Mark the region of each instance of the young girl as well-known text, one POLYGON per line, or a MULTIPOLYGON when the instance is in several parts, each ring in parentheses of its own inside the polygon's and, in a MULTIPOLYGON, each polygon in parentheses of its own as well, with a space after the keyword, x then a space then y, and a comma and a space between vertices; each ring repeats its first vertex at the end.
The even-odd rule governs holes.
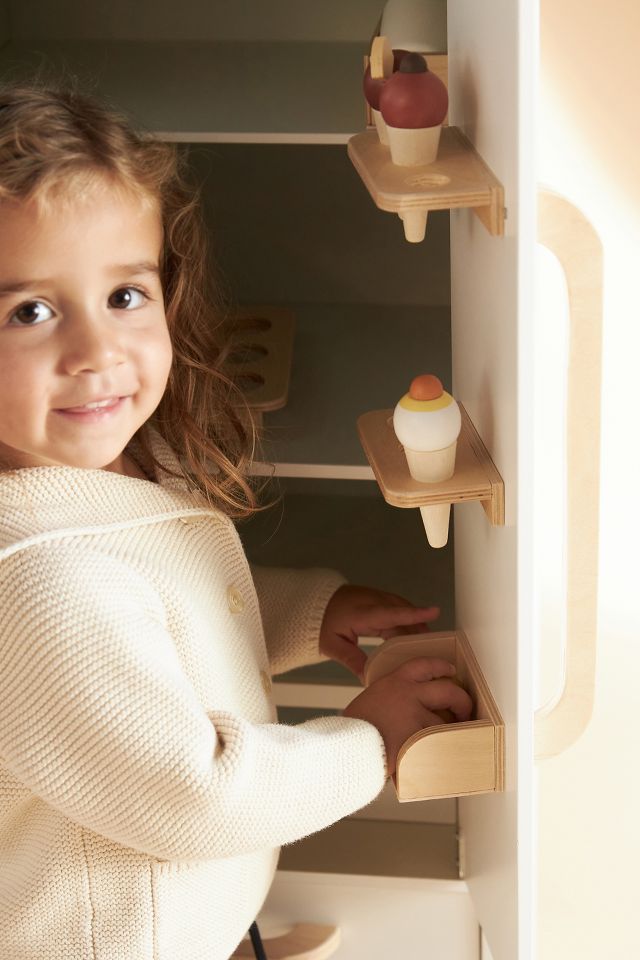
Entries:
POLYGON ((276 724, 269 675, 329 656, 363 672, 356 636, 415 628, 438 614, 387 594, 347 585, 331 571, 249 570, 232 520, 255 509, 254 494, 245 477, 252 437, 221 363, 198 212, 172 147, 137 135, 122 119, 76 93, 12 87, 0 92, 0 956, 15 960, 226 960, 262 906, 275 870, 278 847, 324 827, 373 800, 392 771, 401 741, 438 718, 430 710, 447 707, 466 720, 471 702, 449 679, 454 669, 444 661, 419 659, 362 692, 340 716, 315 719, 295 727, 276 724))

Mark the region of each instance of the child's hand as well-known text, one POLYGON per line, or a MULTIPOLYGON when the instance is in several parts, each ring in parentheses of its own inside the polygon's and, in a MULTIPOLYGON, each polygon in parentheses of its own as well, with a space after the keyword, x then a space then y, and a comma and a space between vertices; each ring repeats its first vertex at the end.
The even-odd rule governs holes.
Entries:
POLYGON ((367 657, 358 646, 358 635, 380 636, 386 638, 401 633, 422 632, 428 629, 428 624, 436 619, 440 612, 439 607, 418 608, 398 595, 362 586, 343 585, 332 596, 327 606, 321 626, 319 646, 322 653, 344 665, 362 680, 367 657))
POLYGON ((469 719, 472 709, 472 702, 467 692, 449 679, 455 672, 454 666, 446 660, 435 658, 416 658, 406 662, 394 671, 375 681, 349 704, 343 712, 344 716, 365 720, 377 727, 384 741, 387 759, 387 773, 389 777, 395 772, 397 756, 402 744, 417 731, 443 722, 432 710, 449 709, 457 722, 469 719))

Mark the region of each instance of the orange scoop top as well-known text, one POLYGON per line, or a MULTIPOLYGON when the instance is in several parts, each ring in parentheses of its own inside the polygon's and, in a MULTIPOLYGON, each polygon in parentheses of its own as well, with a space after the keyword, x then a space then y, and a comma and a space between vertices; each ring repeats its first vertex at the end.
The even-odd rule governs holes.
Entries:
POLYGON ((409 390, 409 396, 415 400, 433 400, 439 398, 444 393, 442 384, 438 377, 428 374, 424 374, 416 377, 412 380, 409 390))

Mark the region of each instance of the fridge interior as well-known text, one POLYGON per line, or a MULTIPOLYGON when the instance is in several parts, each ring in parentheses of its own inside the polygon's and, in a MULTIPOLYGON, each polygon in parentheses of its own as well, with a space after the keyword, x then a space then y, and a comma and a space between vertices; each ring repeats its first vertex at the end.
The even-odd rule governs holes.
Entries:
MULTIPOLYGON (((365 107, 360 88, 363 61, 382 6, 378 0, 305 6, 304 15, 292 3, 213 5, 194 0, 180 5, 116 2, 103 9, 72 0, 55 4, 5 0, 0 3, 0 68, 4 77, 67 69, 118 102, 147 128, 177 142, 189 142, 189 163, 202 182, 207 221, 223 287, 230 303, 287 305, 295 313, 296 325, 290 394, 285 408, 265 416, 264 461, 298 465, 297 476, 277 478, 268 489, 276 505, 239 528, 252 562, 290 566, 326 565, 339 569, 349 580, 400 593, 413 602, 440 605, 439 630, 455 628, 453 536, 442 550, 428 547, 418 512, 386 505, 374 480, 366 478, 367 462, 358 439, 354 420, 368 410, 393 406, 417 374, 432 371, 451 390, 449 211, 431 211, 423 243, 406 243, 399 217, 376 208, 347 156, 346 140, 365 126, 365 107)), ((335 843, 310 839, 285 851, 285 868, 457 878, 456 799, 398 804, 390 786, 374 804, 334 829, 335 843)), ((356 681, 337 665, 319 665, 279 679, 281 683, 352 685, 356 681)), ((320 710, 311 704, 308 709, 282 709, 283 722, 296 722, 320 710)))

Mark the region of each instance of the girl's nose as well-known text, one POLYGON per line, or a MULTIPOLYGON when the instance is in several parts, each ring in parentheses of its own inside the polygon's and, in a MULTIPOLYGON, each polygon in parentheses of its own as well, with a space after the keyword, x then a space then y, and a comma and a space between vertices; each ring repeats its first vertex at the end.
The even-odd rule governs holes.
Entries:
POLYGON ((81 373, 95 373, 102 372, 122 362, 125 358, 123 331, 117 329, 113 320, 107 316, 94 318, 87 315, 74 317, 74 322, 68 325, 66 340, 64 346, 64 363, 67 373, 74 375, 81 373))

